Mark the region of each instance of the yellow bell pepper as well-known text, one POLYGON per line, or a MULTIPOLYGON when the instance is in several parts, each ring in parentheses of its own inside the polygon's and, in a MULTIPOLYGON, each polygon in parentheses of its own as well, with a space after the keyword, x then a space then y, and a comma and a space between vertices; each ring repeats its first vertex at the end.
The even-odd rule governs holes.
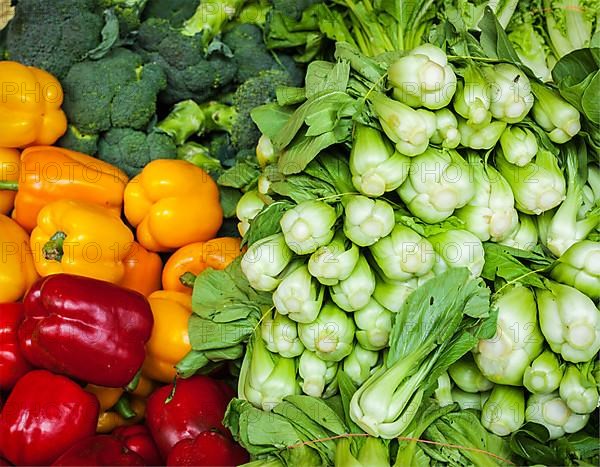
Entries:
POLYGON ((120 388, 116 388, 99 386, 91 384, 87 384, 84 389, 88 392, 95 395, 99 401, 100 407, 101 412, 107 411, 115 405, 123 394, 125 389, 120 388))
POLYGON ((130 418, 126 418, 116 411, 104 411, 99 414, 96 431, 103 434, 110 433, 115 429, 122 426, 128 426, 133 425, 139 422, 144 418, 146 410, 146 402, 143 398, 133 397, 129 401, 129 409, 135 413, 135 416, 130 418))
POLYGON ((125 259, 130 252, 133 235, 131 231, 114 212, 91 203, 72 200, 59 200, 45 206, 38 215, 38 223, 31 235, 31 243, 35 256, 36 269, 41 276, 60 273, 69 273, 99 279, 118 284, 123 280, 125 272, 125 259))
MULTIPOLYGON (((19 180, 20 166, 20 158, 19 151, 15 149, 4 148, 0 148, 0 181, 12 182, 16 182, 19 180)), ((8 214, 13 210, 16 194, 14 191, 4 190, 0 190, 0 214, 8 214)))
POLYGON ((155 160, 147 165, 142 172, 132 179, 125 189, 124 204, 125 215, 130 223, 137 228, 137 239, 140 244, 151 251, 163 252, 170 251, 191 243, 209 240, 215 236, 222 224, 223 216, 220 204, 218 187, 208 174, 193 164, 182 160, 155 160))
POLYGON ((31 145, 50 145, 57 141, 65 132, 67 127, 66 117, 61 108, 63 100, 63 90, 57 79, 47 72, 37 68, 29 67, 13 61, 1 61, 0 66, 0 75, 3 81, 0 91, 0 147, 13 148, 19 148, 31 145))
POLYGON ((149 378, 162 382, 168 383, 172 382, 176 375, 175 366, 191 349, 188 331, 188 320, 192 313, 191 296, 180 292, 168 291, 156 291, 148 297, 154 318, 154 325, 150 339, 146 345, 146 359, 142 368, 142 374, 149 378))
POLYGON ((39 276, 36 270, 28 236, 24 229, 14 221, 8 217, 0 214, 0 303, 11 303, 21 299, 27 290, 39 276))

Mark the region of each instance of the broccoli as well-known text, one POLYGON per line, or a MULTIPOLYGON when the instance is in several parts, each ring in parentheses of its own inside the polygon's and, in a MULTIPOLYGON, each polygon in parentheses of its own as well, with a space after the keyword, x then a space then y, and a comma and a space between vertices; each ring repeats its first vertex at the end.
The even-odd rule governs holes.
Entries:
POLYGON ((239 83, 243 82, 252 77, 257 76, 259 72, 274 68, 278 65, 272 53, 268 51, 264 43, 262 30, 257 26, 250 24, 237 24, 223 36, 223 41, 231 50, 233 54, 233 60, 237 68, 236 81, 239 83))
POLYGON ((112 8, 114 11, 119 21, 119 29, 121 36, 125 36, 129 33, 138 29, 140 25, 140 18, 148 0, 97 0, 99 7, 103 9, 112 8))
POLYGON ((161 101, 170 105, 183 100, 192 99, 201 102, 209 99, 215 95, 219 89, 231 83, 236 75, 236 66, 234 62, 220 53, 216 52, 207 57, 201 42, 199 38, 186 36, 182 34, 181 30, 173 28, 166 19, 151 18, 143 22, 138 32, 137 45, 140 49, 140 53, 147 62, 153 62, 159 65, 165 72, 168 82, 168 87, 160 96, 161 101))
POLYGON ((89 51, 97 47, 101 41, 101 34, 104 24, 103 15, 98 12, 96 0, 63 0, 59 1, 37 0, 19 0, 15 16, 7 28, 5 58, 44 69, 60 79, 64 78, 73 64, 83 59, 89 51))
POLYGON ((72 125, 69 125, 66 132, 57 143, 57 145, 86 154, 93 155, 97 153, 99 135, 95 134, 82 134, 77 128, 72 125))
POLYGON ((168 20, 173 27, 181 27, 186 19, 190 18, 196 10, 201 0, 149 0, 142 17, 144 21, 149 18, 159 18, 168 20))
POLYGON ((100 60, 88 60, 75 64, 69 71, 63 82, 65 97, 63 107, 70 123, 77 127, 79 131, 85 134, 97 134, 108 130, 112 127, 142 129, 146 127, 156 113, 156 98, 159 91, 165 88, 166 80, 162 70, 154 64, 143 65, 141 57, 130 50, 119 48, 113 50, 100 60))
MULTIPOLYGON (((252 120, 250 114, 253 108, 275 100, 277 87, 296 84, 292 76, 284 68, 260 71, 257 76, 248 79, 237 88, 231 99, 231 105, 217 102, 210 102, 200 105, 192 101, 183 101, 176 105, 173 111, 167 118, 157 125, 158 129, 168 134, 179 144, 184 143, 192 135, 204 135, 212 131, 226 131, 230 136, 231 147, 236 151, 254 148, 260 136, 260 132, 252 120)), ((212 153, 214 157, 223 158, 212 153)))
POLYGON ((153 131, 147 133, 130 129, 114 128, 105 133, 99 142, 99 155, 100 159, 117 166, 130 176, 135 176, 150 162, 157 159, 171 159, 176 157, 177 153, 177 149, 171 138, 166 134, 153 131))
POLYGON ((322 0, 271 0, 273 7, 273 11, 294 19, 299 20, 303 11, 307 9, 311 6, 317 3, 322 3, 322 0))

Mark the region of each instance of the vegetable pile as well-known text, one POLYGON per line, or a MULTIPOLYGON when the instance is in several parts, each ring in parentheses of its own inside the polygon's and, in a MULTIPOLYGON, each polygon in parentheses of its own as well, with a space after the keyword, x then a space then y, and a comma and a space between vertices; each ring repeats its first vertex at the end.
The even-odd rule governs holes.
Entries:
POLYGON ((599 465, 600 456, 600 117, 598 5, 593 1, 547 1, 255 0, 20 0, 7 11, 12 18, 0 32, 2 95, 0 102, 0 237, 4 259, 0 268, 0 424, 0 465, 159 465, 336 466, 599 465), (28 100, 29 88, 42 94, 28 100))

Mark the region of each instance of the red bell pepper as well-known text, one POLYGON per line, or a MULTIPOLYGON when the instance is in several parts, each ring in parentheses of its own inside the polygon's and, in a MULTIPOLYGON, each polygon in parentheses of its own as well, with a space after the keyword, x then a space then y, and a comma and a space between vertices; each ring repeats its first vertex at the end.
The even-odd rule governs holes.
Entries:
POLYGON ((177 380, 176 387, 172 399, 166 402, 173 390, 173 384, 161 387, 152 394, 147 400, 146 423, 163 457, 167 458, 172 448, 180 441, 187 438, 195 438, 204 431, 216 430, 227 436, 231 436, 227 429, 221 424, 228 404, 233 395, 231 389, 224 383, 205 376, 198 375, 190 378, 177 380))
POLYGON ((153 324, 153 316, 147 300, 140 293, 106 282, 80 276, 58 274, 45 277, 34 283, 24 299, 25 319, 19 329, 19 342, 27 359, 34 365, 81 380, 101 386, 112 387, 126 386, 135 376, 145 358, 145 343, 149 340, 153 324))
POLYGON ((19 303, 13 303, 9 304, 0 304, 0 390, 8 390, 12 388, 18 379, 32 369, 23 355, 18 343, 17 332, 19 326, 23 319, 23 305, 19 303))
POLYGON ((126 447, 123 442, 108 435, 98 435, 83 440, 75 444, 57 459, 52 465, 55 466, 142 466, 146 465, 140 456, 126 447))
POLYGON ((144 425, 133 425, 129 426, 123 426, 116 429, 112 432, 112 436, 123 442, 127 449, 136 453, 143 459, 146 465, 153 466, 162 464, 162 460, 159 451, 146 426, 144 425))
POLYGON ((56 375, 44 370, 34 370, 20 378, 7 399, 0 415, 0 454, 15 465, 48 465, 75 443, 95 434, 99 410, 99 404, 95 396, 85 391, 78 385, 64 376, 56 375))
POLYGON ((215 431, 205 431, 197 436, 196 439, 185 439, 176 444, 169 454, 167 461, 167 466, 236 466, 244 464, 249 460, 248 453, 240 446, 230 439, 215 431))
POLYGON ((5 466, 11 466, 13 465, 6 460, 2 458, 0 458, 0 466, 4 467, 5 466))

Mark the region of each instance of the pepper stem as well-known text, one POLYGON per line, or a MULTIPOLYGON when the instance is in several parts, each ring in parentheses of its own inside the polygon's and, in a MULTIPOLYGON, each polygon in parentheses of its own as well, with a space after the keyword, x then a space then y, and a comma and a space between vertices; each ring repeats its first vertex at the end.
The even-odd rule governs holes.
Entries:
POLYGON ((191 288, 193 288, 197 276, 190 272, 185 272, 187 273, 182 274, 179 279, 180 283, 186 287, 191 288))
POLYGON ((18 181, 0 181, 0 190, 14 191, 18 191, 19 187, 18 181))
POLYGON ((42 252, 45 259, 49 261, 54 261, 61 262, 63 257, 64 253, 63 245, 66 238, 66 233, 61 231, 56 232, 44 246, 42 249, 42 252))
POLYGON ((133 418, 137 416, 136 412, 131 407, 129 399, 126 395, 122 395, 113 408, 116 412, 124 418, 129 419, 133 418))
POLYGON ((141 376, 141 370, 139 370, 131 381, 125 388, 125 391, 130 392, 132 392, 136 390, 139 384, 141 376))

